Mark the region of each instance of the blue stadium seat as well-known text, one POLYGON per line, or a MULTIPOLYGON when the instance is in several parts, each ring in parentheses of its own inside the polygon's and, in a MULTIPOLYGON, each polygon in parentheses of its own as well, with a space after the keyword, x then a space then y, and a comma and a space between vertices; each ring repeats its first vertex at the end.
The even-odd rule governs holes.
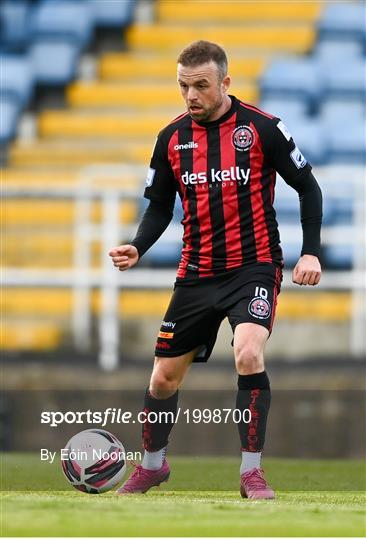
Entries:
POLYGON ((365 99, 366 95, 365 85, 366 67, 366 61, 362 59, 349 59, 343 69, 339 69, 339 65, 334 64, 328 69, 323 71, 323 76, 325 95, 339 97, 346 99, 354 98, 365 99))
POLYGON ((366 162, 366 126, 364 118, 363 121, 353 124, 349 123, 335 125, 335 122, 328 124, 327 129, 328 133, 329 159, 332 163, 340 163, 359 164, 364 165, 366 162))
POLYGON ((292 134, 297 146, 308 161, 312 164, 325 164, 328 158, 328 152, 326 136, 322 124, 318 118, 308 118, 304 117, 299 119, 298 123, 294 128, 292 134))
POLYGON ((21 105, 19 101, 15 98, 10 96, 6 97, 2 95, 0 98, 0 113, 1 117, 0 128, 0 144, 7 143, 16 136, 16 131, 17 123, 21 109, 21 105))
POLYGON ((288 59, 286 58, 273 61, 263 75, 260 82, 260 86, 262 99, 266 99, 280 97, 287 99, 293 97, 304 100, 310 109, 314 107, 321 96, 323 92, 320 76, 317 63, 312 58, 294 58, 288 59))
POLYGON ((93 30, 93 21, 88 10, 89 6, 88 3, 69 0, 61 0, 45 1, 43 0, 38 7, 35 8, 31 24, 31 32, 34 39, 45 38, 58 38, 70 40, 77 44, 83 49, 91 39, 93 30))
POLYGON ((340 39, 356 38, 363 42, 366 40, 366 24, 365 26, 366 10, 365 4, 362 0, 358 2, 333 3, 327 6, 318 24, 318 30, 320 38, 327 38, 334 37, 340 39))
POLYGON ((34 77, 31 64, 27 55, 11 55, 4 54, 0 55, 1 71, 1 96, 11 96, 19 100, 20 104, 24 107, 28 104, 32 96, 34 81, 34 77))
POLYGON ((135 0, 125 0, 117 2, 114 0, 104 0, 102 1, 88 0, 88 10, 94 22, 95 26, 104 27, 124 28, 132 22, 135 4, 135 0))
POLYGON ((291 130, 296 130, 297 124, 307 113, 307 109, 305 101, 294 97, 289 99, 277 98, 272 98, 262 99, 259 106, 263 111, 280 118, 284 122, 291 132, 291 130))
POLYGON ((147 263, 161 267, 177 266, 180 259, 181 252, 182 246, 181 242, 167 241, 162 240, 164 239, 159 239, 159 241, 144 255, 143 260, 147 263))
POLYGON ((344 245, 324 246, 323 256, 324 262, 326 266, 333 269, 342 270, 348 270, 352 268, 353 264, 353 246, 349 244, 344 245))
POLYGON ((1 30, 0 37, 0 49, 4 52, 13 52, 22 51, 25 47, 27 43, 29 34, 29 20, 30 6, 28 0, 20 0, 16 1, 12 0, 3 0, 0 11, 0 26, 1 30))
MULTIPOLYGON (((291 270, 297 262, 301 254, 302 244, 302 233, 299 229, 298 235, 298 239, 296 242, 292 241, 287 241, 287 240, 282 233, 281 238, 281 246, 283 253, 284 264, 286 269, 291 270)), ((280 231, 281 233, 281 226, 280 231)))
POLYGON ((357 40, 352 39, 342 40, 332 38, 318 41, 312 54, 314 59, 323 65, 325 69, 331 69, 339 65, 339 62, 345 62, 362 59, 363 55, 363 45, 357 40))
POLYGON ((60 42, 53 40, 42 39, 31 46, 30 53, 34 75, 36 79, 37 83, 51 85, 51 86, 60 85, 65 85, 74 79, 76 75, 79 53, 79 49, 76 44, 68 41, 60 42))

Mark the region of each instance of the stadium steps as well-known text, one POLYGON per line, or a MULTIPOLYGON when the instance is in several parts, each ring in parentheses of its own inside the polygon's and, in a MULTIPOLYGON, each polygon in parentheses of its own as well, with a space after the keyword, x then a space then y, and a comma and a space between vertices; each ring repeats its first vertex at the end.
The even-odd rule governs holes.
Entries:
MULTIPOLYGON (((345 321, 349 320, 352 308, 351 295, 345 292, 318 292, 314 294, 299 292, 283 291, 279 302, 277 316, 281 318, 335 321, 345 321)), ((32 315, 40 317, 70 317, 72 310, 72 291, 64 289, 44 288, 16 288, 4 289, 1 301, 1 308, 10 316, 26 317, 32 315)), ((170 291, 133 291, 125 290, 119 297, 119 312, 122 317, 162 316, 169 302, 171 295, 170 291)), ((91 297, 92 309, 94 314, 99 313, 100 299, 99 291, 93 291, 91 297)))
MULTIPOLYGON (((107 53, 103 55, 98 64, 98 71, 99 79, 112 81, 117 79, 121 81, 146 79, 151 83, 152 80, 167 80, 170 82, 174 81, 176 77, 176 56, 167 54, 163 56, 146 51, 146 54, 122 53, 107 53)), ((251 80, 258 78, 262 73, 266 65, 266 61, 262 56, 250 57, 246 58, 242 56, 230 58, 230 73, 235 80, 244 78, 251 80)))
POLYGON ((171 116, 163 115, 147 116, 138 121, 135 115, 128 116, 124 114, 100 113, 94 113, 87 111, 45 111, 40 114, 38 121, 38 128, 40 137, 47 138, 65 137, 76 138, 97 138, 101 139, 119 137, 124 137, 128 139, 134 138, 135 140, 148 139, 153 142, 158 132, 171 120, 171 116))
POLYGON ((139 141, 132 143, 122 138, 113 141, 109 140, 107 145, 105 141, 91 141, 87 140, 73 141, 60 139, 54 140, 38 140, 34 142, 24 144, 17 141, 11 148, 9 154, 9 168, 3 171, 3 178, 8 179, 15 178, 19 174, 33 173, 31 168, 50 168, 43 174, 48 175, 48 180, 57 182, 61 178, 59 168, 74 169, 74 178, 78 172, 78 168, 95 163, 130 163, 147 164, 151 156, 152 144, 139 141), (15 170, 22 167, 23 171, 15 170))
POLYGON ((179 18, 179 22, 184 22, 192 24, 207 24, 207 22, 224 23, 231 23, 234 17, 236 23, 263 22, 287 21, 291 22, 298 21, 305 21, 314 22, 318 17, 320 13, 320 2, 304 2, 299 1, 295 2, 239 2, 235 1, 215 2, 211 2, 208 10, 207 1, 201 0, 185 0, 183 7, 181 1, 177 0, 160 0, 157 4, 156 14, 159 21, 165 23, 174 24, 179 18))
POLYGON ((55 349, 61 344, 63 336, 58 324, 47 321, 35 321, 31 319, 25 319, 20 321, 18 318, 13 321, 2 321, 1 344, 1 349, 9 351, 20 351, 24 350, 29 351, 45 351, 55 349))
MULTIPOLYGON (((19 198, 4 200, 2 204, 2 226, 10 232, 9 227, 56 226, 67 226, 74 224, 76 206, 74 201, 62 200, 36 199, 38 198, 26 199, 19 198)), ((135 223, 137 218, 137 206, 134 201, 124 201, 120 206, 120 223, 127 224, 135 223)), ((91 219, 95 222, 100 222, 101 218, 101 205, 99 201, 93 201, 91 208, 91 219)))
MULTIPOLYGON (((87 83, 83 82, 77 82, 69 86, 66 93, 68 103, 70 107, 87 108, 91 109, 96 107, 103 108, 124 107, 131 115, 131 109, 136 108, 140 116, 142 110, 152 111, 160 107, 164 115, 169 107, 174 107, 176 111, 172 111, 172 116, 178 116, 181 111, 182 99, 173 78, 171 83, 162 84, 162 83, 142 85, 143 84, 130 84, 115 82, 102 82, 96 81, 87 83)), ((250 102, 258 102, 258 94, 257 85, 248 83, 244 83, 232 91, 241 96, 243 100, 250 102)))
MULTIPOLYGON (((155 24, 133 25, 126 32, 126 41, 129 48, 135 51, 146 49, 162 53, 179 51, 190 42, 202 39, 215 42, 219 39, 220 44, 230 53, 230 49, 236 49, 241 52, 247 43, 252 51, 272 51, 304 54, 310 51, 315 41, 315 31, 312 25, 303 23, 288 25, 284 24, 252 25, 240 26, 230 25, 224 26, 220 25, 204 26, 197 27, 178 25, 164 25, 156 23, 155 24)), ((234 20, 235 20, 235 13, 231 13, 234 20)))
MULTIPOLYGON (((44 232, 44 227, 31 229, 31 234, 25 236, 23 232, 9 232, 4 238, 1 244, 0 253, 1 260, 6 260, 8 266, 13 267, 32 270, 36 269, 46 269, 55 270, 61 268, 72 269, 74 262, 74 251, 75 247, 73 237, 73 230, 69 227, 54 229, 48 225, 48 232, 44 232)), ((95 241, 90 244, 90 263, 92 268, 99 268, 101 259, 101 242, 95 241)))

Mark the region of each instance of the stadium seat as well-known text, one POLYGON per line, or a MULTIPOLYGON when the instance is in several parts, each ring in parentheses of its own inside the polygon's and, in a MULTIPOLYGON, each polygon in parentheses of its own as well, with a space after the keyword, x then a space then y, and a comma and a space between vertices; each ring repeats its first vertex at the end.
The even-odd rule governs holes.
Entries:
POLYGON ((211 2, 208 9, 206 2, 198 2, 195 0, 185 0, 184 3, 178 1, 167 0, 158 2, 157 3, 156 15, 158 20, 170 24, 174 23, 177 19, 192 24, 207 24, 207 22, 221 23, 226 22, 232 23, 235 16, 235 22, 246 23, 250 22, 259 23, 265 22, 269 23, 289 21, 294 22, 314 21, 318 16, 320 12, 320 3, 315 1, 310 3, 302 1, 294 3, 281 1, 273 3, 265 3, 248 1, 242 2, 233 1, 217 2, 211 2))
POLYGON ((323 71, 324 91, 326 96, 331 96, 342 97, 346 99, 354 98, 365 99, 366 95, 365 79, 366 75, 366 60, 362 59, 355 59, 349 58, 347 61, 347 65, 346 69, 338 69, 337 64, 333 64, 330 69, 323 71))
POLYGON ((9 351, 13 350, 18 351, 30 350, 35 351, 56 349, 61 344, 62 333, 59 325, 55 322, 46 321, 22 320, 17 319, 16 321, 2 321, 1 349, 9 351))
POLYGON ((264 73, 260 81, 261 95, 263 99, 281 98, 285 100, 291 98, 302 99, 307 105, 310 110, 315 107, 323 92, 322 81, 317 64, 312 58, 284 58, 271 61, 272 62, 264 73))
POLYGON ((326 39, 319 41, 316 45, 312 54, 313 58, 323 65, 325 69, 334 69, 335 66, 338 66, 340 61, 359 60, 363 58, 363 45, 357 40, 352 39, 339 41, 341 40, 333 38, 331 39, 326 39))
POLYGON ((88 165, 93 162, 101 163, 105 162, 114 163, 136 163, 147 164, 151 156, 151 151, 153 142, 145 141, 141 141, 109 140, 107 144, 103 144, 98 141, 86 141, 82 139, 78 141, 72 140, 39 140, 25 144, 15 140, 9 151, 8 164, 12 167, 28 167, 32 170, 35 168, 40 168, 48 173, 50 177, 55 178, 54 168, 60 166, 64 169, 71 169, 75 171, 75 178, 77 175, 77 168, 83 166, 88 165))
POLYGON ((16 133, 17 123, 20 113, 21 109, 20 102, 12 97, 5 97, 0 97, 0 113, 1 117, 0 126, 0 143, 5 144, 15 137, 16 133))
POLYGON ((19 52, 23 51, 27 43, 29 35, 29 16, 31 7, 28 0, 3 0, 0 11, 0 26, 1 30, 0 39, 0 50, 6 52, 19 52))
POLYGON ((1 97, 12 96, 17 98, 23 107, 28 105, 32 96, 34 84, 34 77, 30 60, 27 55, 11 55, 5 54, 0 56, 1 70, 1 97))
POLYGON ((353 249, 352 245, 348 244, 342 245, 329 245, 324 247, 323 253, 323 257, 328 267, 339 270, 348 270, 352 268, 353 264, 353 249))
POLYGON ((79 53, 78 46, 74 43, 66 41, 55 42, 54 40, 42 39, 31 45, 30 56, 34 75, 38 84, 55 85, 65 85, 74 79, 76 75, 79 53))
POLYGON ((92 113, 86 115, 81 112, 65 111, 45 111, 39 115, 39 132, 41 137, 65 137, 106 138, 127 137, 131 140, 132 139, 141 141, 144 137, 149 138, 152 145, 155 136, 160 130, 165 125, 171 120, 171 116, 166 113, 154 116, 150 115, 145 117, 144 122, 140 123, 136 123, 135 116, 120 113, 116 114, 108 113, 104 114, 92 113))
POLYGON ((298 119, 297 125, 293 127, 293 133, 292 133, 297 145, 307 160, 312 164, 325 164, 328 160, 328 146, 327 137, 322 124, 318 118, 303 117, 298 119))
POLYGON ((81 48, 87 45, 91 40, 93 29, 93 21, 89 10, 89 6, 87 2, 80 2, 73 0, 54 0, 53 2, 42 0, 39 5, 35 7, 31 21, 31 32, 33 39, 46 38, 59 38, 71 40, 81 48))
POLYGON ((262 110, 281 119, 286 125, 290 131, 294 130, 294 134, 295 136, 297 124, 307 115, 307 109, 306 104, 303 99, 299 99, 295 96, 292 98, 285 99, 277 98, 269 98, 261 100, 259 106, 262 110))
POLYGON ((366 10, 364 1, 354 2, 333 3, 327 5, 321 18, 318 23, 318 30, 320 39, 334 37, 340 39, 356 38, 363 42, 366 40, 366 28, 365 24, 366 10))
MULTIPOLYGON (((176 57, 173 55, 155 55, 149 54, 149 62, 146 57, 132 52, 124 53, 109 52, 103 55, 98 65, 100 78, 104 80, 116 80, 114 79, 126 80, 131 79, 137 81, 141 80, 158 81, 166 79, 171 83, 176 77, 176 57)), ((232 56, 230 59, 229 70, 231 75, 236 78, 255 79, 261 74, 266 64, 266 59, 259 55, 247 57, 240 56, 232 56)))
POLYGON ((56 42, 53 40, 42 39, 31 46, 30 55, 35 78, 39 84, 54 85, 64 85, 73 80, 76 74, 79 54, 78 47, 73 43, 65 41, 56 42))
MULTIPOLYGON (((77 82, 67 88, 67 99, 69 104, 74 107, 92 108, 97 107, 109 108, 114 107, 125 107, 130 111, 132 106, 140 110, 158 108, 167 112, 169 108, 173 108, 171 112, 172 117, 181 113, 183 102, 174 79, 165 84, 161 82, 160 83, 130 84, 126 82, 119 83, 115 81, 109 82, 77 82)), ((250 102, 257 102, 257 90, 255 85, 245 83, 241 85, 237 85, 239 93, 243 100, 250 102)))
POLYGON ((95 26, 111 28, 112 27, 123 28, 132 23, 134 9, 136 4, 135 0, 125 0, 117 2, 114 0, 102 0, 104 1, 87 0, 87 8, 93 21, 94 21, 95 26))
POLYGON ((215 41, 220 37, 220 42, 229 52, 235 48, 240 51, 249 43, 251 51, 266 50, 281 52, 304 53, 309 52, 314 43, 315 37, 314 29, 308 24, 289 25, 283 24, 268 26, 249 25, 248 27, 228 25, 223 27, 219 25, 192 27, 173 25, 145 24, 143 25, 133 25, 126 31, 126 39, 128 47, 135 50, 163 51, 175 53, 184 47, 187 43, 200 39, 215 41))

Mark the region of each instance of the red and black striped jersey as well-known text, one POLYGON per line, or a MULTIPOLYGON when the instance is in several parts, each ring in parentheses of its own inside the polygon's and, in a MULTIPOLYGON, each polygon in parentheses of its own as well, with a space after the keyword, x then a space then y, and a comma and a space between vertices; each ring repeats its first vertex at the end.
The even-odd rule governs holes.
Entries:
POLYGON ((151 159, 144 196, 150 200, 171 201, 178 192, 182 202, 184 214, 182 222, 184 229, 182 255, 177 274, 177 278, 207 277, 256 262, 273 262, 282 266, 282 253, 275 211, 273 206, 276 171, 288 182, 309 174, 311 167, 301 153, 282 121, 252 106, 241 102, 231 95, 232 106, 219 120, 203 123, 196 122, 186 113, 175 119, 159 133, 151 159))

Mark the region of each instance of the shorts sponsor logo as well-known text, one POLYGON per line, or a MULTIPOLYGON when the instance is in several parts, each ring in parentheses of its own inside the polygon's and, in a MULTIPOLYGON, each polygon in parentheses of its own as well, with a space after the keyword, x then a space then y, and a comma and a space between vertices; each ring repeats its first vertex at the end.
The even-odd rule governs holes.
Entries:
POLYGON ((159 338, 168 339, 172 339, 174 337, 174 333, 172 332, 167 332, 159 331, 158 336, 159 338))
POLYGON ((277 125, 277 127, 282 133, 288 142, 292 137, 292 136, 287 127, 281 120, 277 125))
POLYGON ((151 187, 153 183, 154 178, 156 171, 155 169, 151 168, 149 168, 147 174, 145 182, 146 186, 147 187, 151 187))
POLYGON ((169 343, 165 342, 157 342, 156 344, 156 348, 159 349, 170 349, 171 347, 171 345, 169 343))
POLYGON ((296 145, 294 149, 290 154, 290 156, 296 167, 299 169, 303 168, 307 163, 307 161, 297 146, 296 145))
POLYGON ((271 307, 267 299, 260 296, 253 298, 249 304, 248 308, 248 312, 254 317, 258 319, 267 319, 270 315, 271 311, 271 307))
POLYGON ((194 142, 195 141, 191 141, 185 144, 178 144, 174 146, 174 150, 184 150, 189 149, 198 148, 198 143, 194 142))
POLYGON ((243 125, 245 126, 240 126, 235 129, 232 134, 232 143, 235 149, 241 151, 245 151, 249 150, 253 143, 255 139, 253 131, 250 127, 243 125))
POLYGON ((162 321, 161 327, 162 326, 168 328, 174 329, 176 325, 176 323, 175 322, 167 321, 162 321))

